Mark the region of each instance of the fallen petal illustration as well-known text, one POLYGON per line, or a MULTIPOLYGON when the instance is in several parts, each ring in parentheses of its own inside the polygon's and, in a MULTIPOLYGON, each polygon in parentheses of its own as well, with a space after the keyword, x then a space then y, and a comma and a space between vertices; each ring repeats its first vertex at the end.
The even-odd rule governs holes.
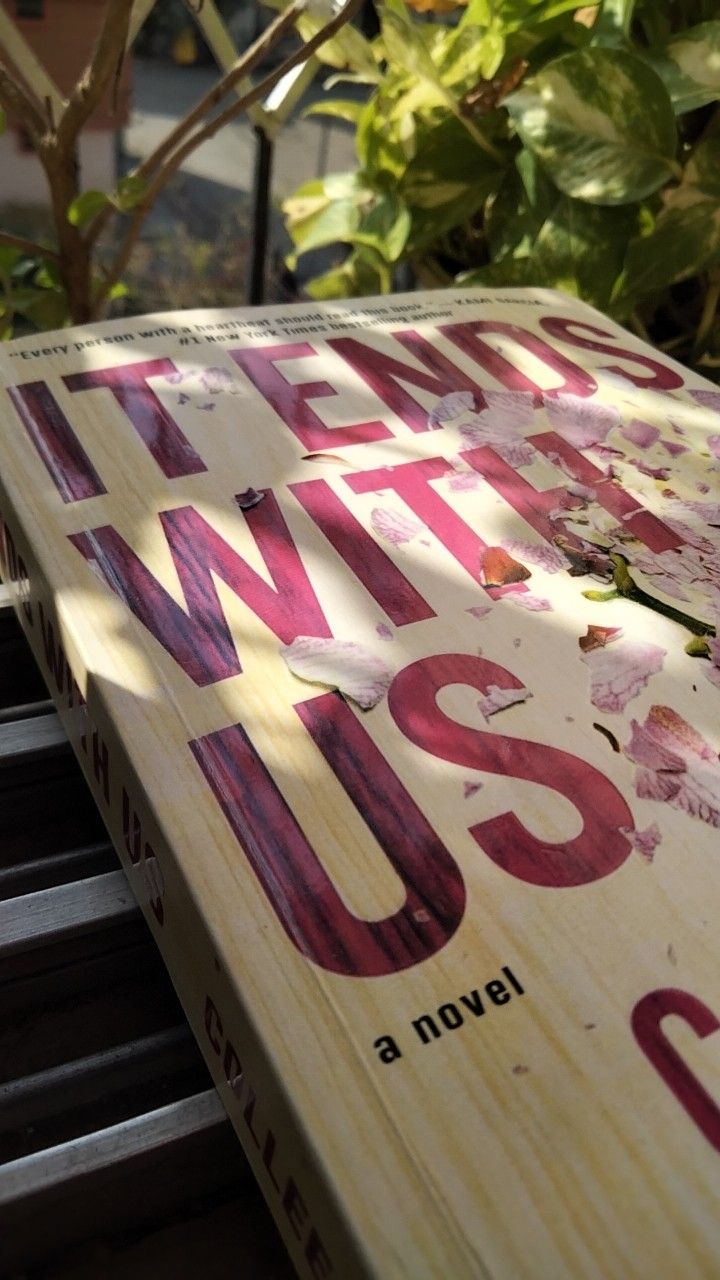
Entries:
POLYGON ((561 437, 578 449, 586 448, 604 442, 610 430, 621 423, 619 412, 614 407, 573 395, 561 393, 555 396, 545 395, 543 400, 551 426, 561 437))
POLYGON ((432 429, 436 429, 440 426, 457 418, 468 412, 472 412, 475 407, 475 395, 469 391, 456 391, 447 394, 438 400, 428 417, 428 426, 432 429))
POLYGON ((304 636, 299 636, 289 645, 281 646, 280 653, 292 673, 302 679, 336 688, 364 709, 370 709, 384 698, 392 680, 392 673, 385 663, 366 647, 355 642, 304 636))
POLYGON ((640 419, 634 418, 621 429, 621 434, 628 440, 639 448, 647 448, 657 441, 661 435, 658 428, 640 419))
POLYGON ((547 572, 553 574, 568 567, 567 560, 561 551, 546 543, 537 543, 515 539, 511 539, 503 543, 504 548, 513 556, 542 568, 547 572))
POLYGON ((490 685, 485 696, 478 700, 478 706, 487 721, 491 716, 511 706, 525 701, 532 696, 531 692, 525 688, 501 688, 496 685, 490 685))
POLYGON ((716 752, 696 730, 671 708, 660 705, 653 705, 643 725, 634 720, 631 724, 632 735, 624 753, 636 764, 635 787, 637 795, 642 798, 661 800, 714 827, 720 826, 720 763, 716 752))
POLYGON ((590 648, 582 655, 582 661, 590 668, 591 682, 591 700, 593 705, 606 712, 618 713, 645 688, 651 676, 661 670, 666 651, 660 647, 651 643, 621 640, 611 648, 603 646, 590 648))
POLYGON ((396 510, 378 507, 373 509, 371 516, 371 524, 376 533, 393 545, 400 545, 413 539, 424 527, 420 522, 396 510))

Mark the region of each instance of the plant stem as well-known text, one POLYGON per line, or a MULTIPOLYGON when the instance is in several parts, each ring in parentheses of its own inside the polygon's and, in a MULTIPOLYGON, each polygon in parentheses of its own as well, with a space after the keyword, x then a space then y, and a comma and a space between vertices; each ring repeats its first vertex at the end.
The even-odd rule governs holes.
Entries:
MULTIPOLYGON (((129 226, 115 261, 109 268, 100 288, 93 299, 91 318, 96 318, 101 314, 111 289, 122 275, 142 229, 145 219, 161 191, 189 154, 230 122, 248 106, 266 96, 269 90, 292 68, 304 61, 354 15, 363 0, 348 0, 342 10, 314 36, 244 95, 188 137, 163 163, 143 198, 132 213, 129 226)), ((151 157, 134 171, 136 176, 142 176, 145 167, 157 154, 151 157)), ((173 133, 179 136, 185 132, 186 119, 173 133)), ((165 143, 159 150, 165 151, 165 143)), ((196 107, 191 114, 194 119, 196 107)))
POLYGON ((6 232, 0 232, 0 243, 20 250, 30 256, 40 256, 59 264, 61 258, 57 252, 32 240, 6 232))
POLYGON ((711 277, 705 299, 701 316, 695 336, 694 349, 696 353, 700 352, 712 328, 716 315, 718 304, 720 300, 720 275, 711 277))

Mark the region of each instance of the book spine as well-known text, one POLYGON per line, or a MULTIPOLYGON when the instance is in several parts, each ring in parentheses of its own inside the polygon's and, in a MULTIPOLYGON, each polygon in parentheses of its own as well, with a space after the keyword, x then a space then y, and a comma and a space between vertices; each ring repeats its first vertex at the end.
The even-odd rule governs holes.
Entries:
POLYGON ((57 707, 58 713, 133 891, 163 957, 188 1020, 218 1091, 301 1280, 370 1280, 374 1273, 362 1257, 362 1247, 351 1231, 328 1178, 324 1178, 275 1064, 264 1048, 250 1015, 217 955, 210 932, 190 894, 181 870, 155 818, 141 783, 104 709, 101 689, 73 655, 72 637, 64 634, 49 584, 0 484, 0 570, 24 632, 57 707))

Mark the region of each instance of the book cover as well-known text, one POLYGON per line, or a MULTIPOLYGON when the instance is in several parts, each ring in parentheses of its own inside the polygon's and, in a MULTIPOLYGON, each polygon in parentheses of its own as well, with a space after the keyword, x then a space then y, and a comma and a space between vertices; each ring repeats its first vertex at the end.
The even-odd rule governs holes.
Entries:
POLYGON ((547 290, 455 290, 331 304, 163 314, 18 339, 0 346, 0 500, 3 577, 250 1162, 303 1280, 658 1280, 717 1276, 720 1263, 720 1005, 717 916, 720 905, 720 391, 585 305, 547 290))

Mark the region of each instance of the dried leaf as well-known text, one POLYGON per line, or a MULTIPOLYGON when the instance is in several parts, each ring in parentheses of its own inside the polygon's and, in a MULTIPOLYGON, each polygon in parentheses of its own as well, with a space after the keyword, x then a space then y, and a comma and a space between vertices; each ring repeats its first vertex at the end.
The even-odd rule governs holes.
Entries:
POLYGON ((593 728, 606 738, 615 753, 620 753, 621 750, 620 745, 615 735, 608 728, 597 722, 593 722, 593 728))
POLYGON ((480 567, 480 582, 487 587, 500 586, 523 581, 531 577, 531 573, 525 565, 515 559, 501 546, 483 548, 479 553, 480 567))
POLYGON ((583 652, 589 652, 597 648, 604 647, 622 635, 622 627, 608 627, 589 624, 586 635, 579 637, 578 642, 579 646, 583 652))
POLYGON ((282 646, 280 652, 291 672, 302 679, 337 689, 364 709, 372 708, 385 697, 392 679, 392 673, 385 663, 366 647, 355 642, 304 636, 299 636, 290 645, 282 646))
POLYGON ((254 488, 250 487, 236 496, 236 501, 242 510, 250 509, 259 504, 265 498, 265 492, 257 492, 254 488))

